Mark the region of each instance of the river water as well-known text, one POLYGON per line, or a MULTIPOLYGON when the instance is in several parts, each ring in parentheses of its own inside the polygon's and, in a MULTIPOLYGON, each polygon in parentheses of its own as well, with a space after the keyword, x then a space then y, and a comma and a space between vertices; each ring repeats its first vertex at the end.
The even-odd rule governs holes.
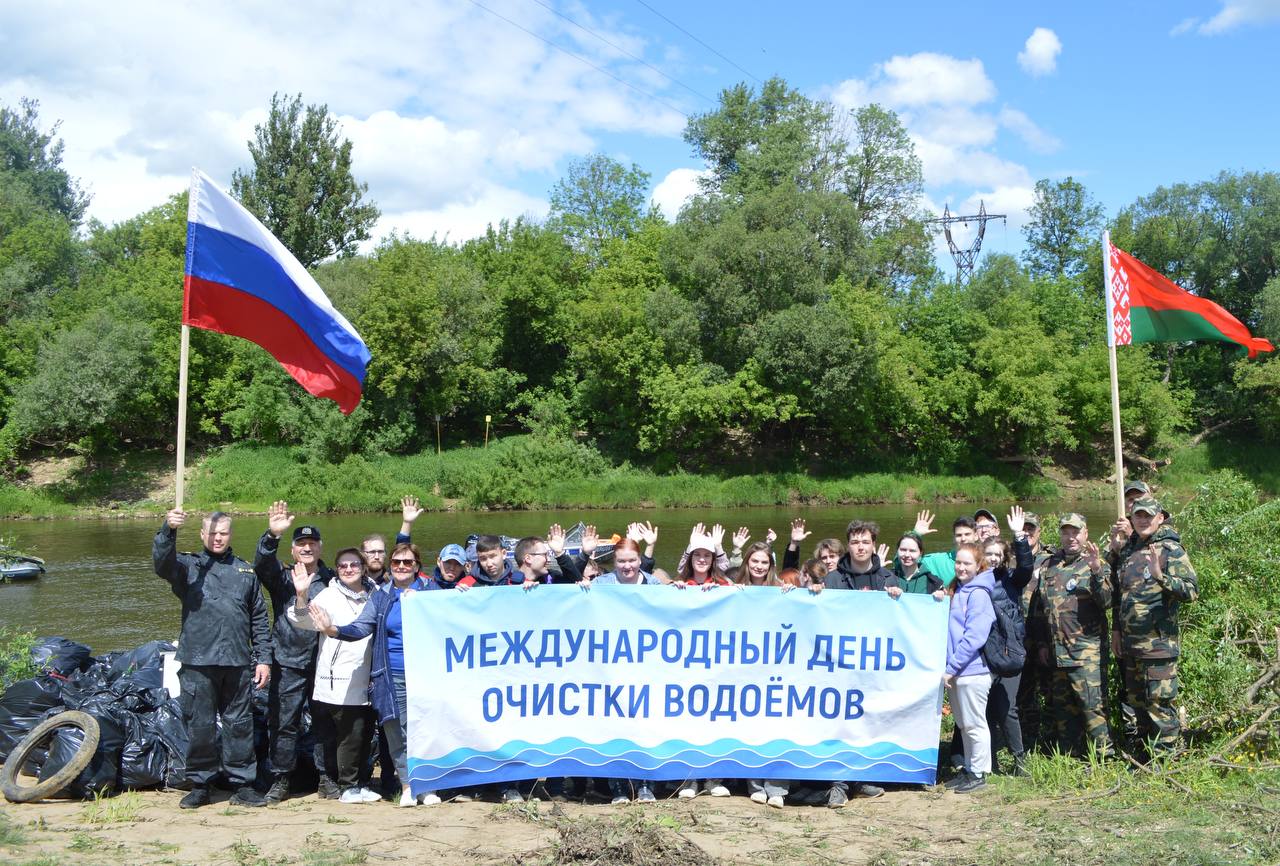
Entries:
MULTIPOLYGON (((180 624, 180 606, 166 583, 153 573, 150 550, 159 520, 116 519, 25 521, 0 520, 0 537, 24 552, 44 558, 49 573, 32 582, 0 585, 0 626, 32 631, 41 636, 60 635, 89 645, 95 653, 132 648, 155 638, 176 639, 180 624)), ((470 532, 519 536, 545 533, 549 525, 559 521, 566 529, 580 520, 597 525, 601 534, 624 533, 629 521, 650 521, 660 528, 655 557, 659 566, 672 571, 695 522, 722 523, 730 534, 739 526, 749 527, 754 540, 762 540, 769 526, 778 532, 777 552, 785 546, 791 518, 803 516, 812 535, 801 549, 807 557, 818 538, 843 536, 845 526, 854 517, 880 522, 881 540, 891 545, 913 525, 918 507, 911 504, 812 508, 666 509, 646 510, 426 513, 414 524, 414 538, 429 561, 443 544, 462 543, 470 532)), ((319 527, 330 555, 376 531, 392 540, 401 520, 397 514, 299 515, 295 526, 306 521, 319 527)), ((1043 516, 1075 511, 1085 514, 1095 538, 1112 520, 1109 502, 1036 502, 1032 509, 1043 516)), ((943 504, 933 508, 938 532, 925 538, 926 553, 950 547, 950 524, 958 515, 973 513, 974 505, 943 504)), ((266 528, 265 515, 235 517, 232 549, 251 562, 257 539, 266 528)), ((199 549, 198 528, 186 527, 179 533, 179 550, 199 549)), ((991 510, 1003 516, 1009 503, 990 503, 991 510)))

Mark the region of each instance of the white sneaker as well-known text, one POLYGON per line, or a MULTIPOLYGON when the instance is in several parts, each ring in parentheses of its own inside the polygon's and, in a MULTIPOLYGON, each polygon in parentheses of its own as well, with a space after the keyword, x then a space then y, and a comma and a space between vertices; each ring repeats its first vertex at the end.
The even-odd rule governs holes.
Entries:
POLYGON ((784 797, 780 795, 775 795, 768 798, 767 805, 772 808, 781 809, 784 807, 784 797))
POLYGON ((750 799, 757 804, 766 804, 769 798, 764 791, 756 791, 750 794, 750 799))
POLYGON ((647 803, 651 803, 656 802, 656 798, 651 788, 647 785, 641 785, 638 789, 636 797, 636 802, 647 803))
POLYGON ((367 787, 363 787, 359 789, 362 800, 367 803, 379 802, 382 799, 381 795, 367 787))
POLYGON ((429 791, 417 796, 417 801, 418 805, 429 806, 440 804, 442 801, 440 797, 434 791, 429 791))
POLYGON ((339 798, 339 802, 345 804, 362 804, 366 802, 362 795, 361 789, 357 787, 347 789, 343 791, 339 798))
POLYGON ((407 790, 402 792, 399 802, 399 807, 414 807, 417 803, 416 799, 411 791, 407 790))
POLYGON ((677 796, 680 799, 686 800, 693 799, 698 795, 696 783, 691 782, 682 785, 678 791, 677 796))
POLYGON ((625 805, 631 802, 627 796, 623 795, 614 796, 610 803, 613 805, 625 805))
POLYGON ((709 789, 708 793, 713 797, 722 798, 731 796, 730 790, 725 786, 721 784, 717 784, 709 789))

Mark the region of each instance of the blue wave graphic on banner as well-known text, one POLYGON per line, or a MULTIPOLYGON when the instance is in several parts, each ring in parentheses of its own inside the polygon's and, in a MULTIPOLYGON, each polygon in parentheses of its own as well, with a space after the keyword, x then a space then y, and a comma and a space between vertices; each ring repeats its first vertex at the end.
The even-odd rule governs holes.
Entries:
POLYGON ((574 737, 563 737, 542 745, 516 740, 490 752, 461 748, 430 761, 409 757, 410 780, 415 791, 472 786, 481 784, 559 776, 588 776, 680 781, 689 778, 752 778, 879 781, 932 784, 936 777, 937 747, 911 750, 888 741, 857 747, 838 741, 802 745, 789 740, 775 740, 759 745, 728 738, 701 745, 673 739, 654 746, 639 746, 630 740, 616 739, 601 743, 589 743, 574 737))

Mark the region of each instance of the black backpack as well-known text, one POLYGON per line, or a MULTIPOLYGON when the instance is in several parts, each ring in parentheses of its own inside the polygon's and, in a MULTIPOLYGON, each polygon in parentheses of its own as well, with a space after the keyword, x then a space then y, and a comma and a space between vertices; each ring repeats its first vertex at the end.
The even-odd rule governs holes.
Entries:
POLYGON ((984 586, 975 587, 989 594, 995 615, 995 620, 982 651, 983 658, 990 670, 1000 676, 1014 676, 1020 674, 1025 664, 1026 652, 1023 642, 1018 639, 1016 625, 1009 613, 1001 605, 996 603, 992 592, 984 586))

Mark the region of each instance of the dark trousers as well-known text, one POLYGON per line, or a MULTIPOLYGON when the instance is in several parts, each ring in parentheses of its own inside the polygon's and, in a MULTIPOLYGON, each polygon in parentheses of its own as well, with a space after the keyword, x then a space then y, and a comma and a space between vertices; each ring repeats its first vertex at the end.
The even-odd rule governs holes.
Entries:
POLYGON ((1024 752, 1021 724, 1017 699, 1021 681, 1021 674, 1012 676, 998 676, 993 683, 989 693, 986 714, 992 741, 992 756, 998 750, 1001 734, 1005 743, 1014 757, 1021 757, 1024 752))
POLYGON ((368 705, 352 706, 329 704, 313 700, 311 704, 314 733, 325 754, 325 766, 329 775, 343 791, 360 785, 365 763, 370 751, 371 740, 372 710, 368 705))
MULTIPOLYGON (((277 775, 291 774, 296 767, 296 756, 302 716, 312 687, 313 670, 273 664, 269 698, 268 723, 270 742, 270 762, 273 773, 277 775)), ((323 765, 323 748, 318 745, 316 763, 319 770, 323 765)))
POLYGON ((1050 751, 1053 745, 1052 726, 1050 721, 1051 711, 1051 670, 1041 666, 1038 657, 1038 647, 1029 643, 1027 661, 1021 676, 1018 695, 1019 715, 1024 741, 1030 743, 1031 748, 1038 748, 1042 751, 1050 751))
POLYGON ((187 779, 195 786, 208 786, 221 768, 232 785, 251 785, 256 775, 256 763, 253 746, 253 720, 251 710, 252 667, 183 665, 179 671, 180 703, 188 733, 186 760, 187 779), (219 735, 217 717, 222 717, 222 729, 219 735))

